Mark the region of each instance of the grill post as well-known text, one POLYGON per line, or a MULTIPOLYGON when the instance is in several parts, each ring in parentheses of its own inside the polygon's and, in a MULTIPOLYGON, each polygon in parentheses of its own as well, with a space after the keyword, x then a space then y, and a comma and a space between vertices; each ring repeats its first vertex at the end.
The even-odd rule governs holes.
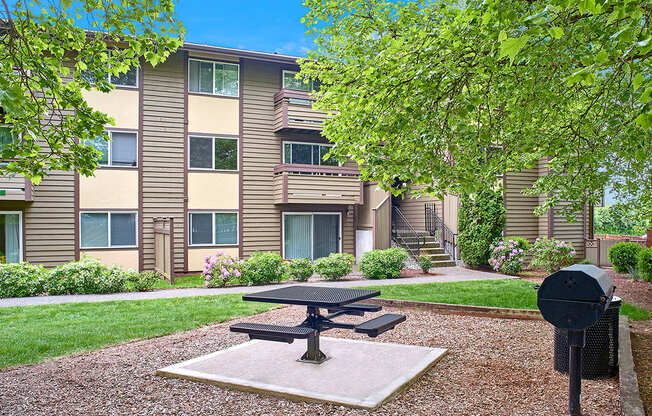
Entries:
POLYGON ((568 411, 569 415, 581 415, 581 390, 582 368, 582 350, 585 345, 586 339, 584 330, 580 331, 568 330, 569 352, 569 406, 568 411))

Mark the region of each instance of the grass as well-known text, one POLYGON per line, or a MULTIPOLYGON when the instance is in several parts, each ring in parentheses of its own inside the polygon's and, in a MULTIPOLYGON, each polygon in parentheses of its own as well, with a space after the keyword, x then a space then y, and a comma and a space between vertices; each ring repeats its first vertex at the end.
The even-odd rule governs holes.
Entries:
POLYGON ((193 276, 176 277, 174 280, 174 284, 170 285, 167 281, 161 280, 157 282, 154 286, 155 289, 181 288, 204 287, 205 282, 204 278, 200 275, 191 275, 193 276))
MULTIPOLYGON (((537 292, 533 289, 534 283, 524 280, 511 279, 507 280, 492 280, 419 284, 407 285, 394 285, 363 288, 380 290, 382 298, 429 302, 481 306, 527 309, 537 309, 537 292)), ((620 312, 633 320, 641 320, 650 319, 651 311, 624 302, 620 312)))
POLYGON ((199 327, 214 322, 221 322, 237 317, 256 314, 276 307, 277 305, 253 302, 242 302, 242 294, 130 301, 116 301, 92 303, 73 303, 50 305, 0 308, 0 326, 2 333, 2 341, 0 345, 0 368, 12 365, 33 363, 52 357, 88 350, 94 350, 108 345, 141 338, 150 338, 199 327))

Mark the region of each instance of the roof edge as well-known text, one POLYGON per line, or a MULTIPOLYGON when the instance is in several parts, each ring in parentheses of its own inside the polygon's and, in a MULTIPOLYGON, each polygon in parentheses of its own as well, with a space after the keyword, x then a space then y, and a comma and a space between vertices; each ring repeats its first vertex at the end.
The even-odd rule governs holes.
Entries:
POLYGON ((179 49, 200 52, 207 52, 230 55, 264 61, 298 65, 297 61, 300 57, 288 55, 247 50, 214 46, 189 42, 184 42, 183 46, 179 49))

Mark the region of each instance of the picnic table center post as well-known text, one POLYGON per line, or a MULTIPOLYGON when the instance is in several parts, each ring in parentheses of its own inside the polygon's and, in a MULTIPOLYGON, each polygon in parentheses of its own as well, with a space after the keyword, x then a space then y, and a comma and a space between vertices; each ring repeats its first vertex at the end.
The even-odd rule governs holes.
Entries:
POLYGON ((319 313, 319 308, 312 306, 307 306, 307 317, 304 324, 316 330, 315 334, 308 337, 307 342, 307 350, 303 355, 299 361, 319 364, 327 360, 328 358, 320 349, 320 344, 321 316, 319 313))

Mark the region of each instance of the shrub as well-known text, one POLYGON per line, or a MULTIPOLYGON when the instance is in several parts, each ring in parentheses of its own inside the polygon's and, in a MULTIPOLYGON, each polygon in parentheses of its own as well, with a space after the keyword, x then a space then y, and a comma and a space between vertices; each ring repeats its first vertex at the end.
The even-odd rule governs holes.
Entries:
POLYGON ((638 270, 641 276, 644 280, 652 282, 652 247, 647 248, 643 249, 639 252, 638 259, 638 270))
POLYGON ((323 277, 329 280, 336 280, 351 273, 355 262, 354 256, 348 253, 332 253, 327 257, 321 258, 315 261, 314 268, 315 272, 319 274, 323 277))
POLYGON ((289 262, 287 266, 288 270, 288 274, 290 278, 301 282, 305 282, 312 276, 313 272, 313 267, 310 259, 305 258, 303 259, 296 259, 289 262))
POLYGON ((212 256, 206 256, 205 259, 202 275, 205 278, 205 287, 223 287, 232 282, 238 282, 238 280, 242 275, 242 261, 220 251, 212 256))
POLYGON ((422 270, 424 273, 428 273, 428 271, 432 268, 433 264, 431 258, 427 256, 422 255, 418 257, 417 262, 419 266, 422 270))
POLYGON ((404 263, 408 258, 408 254, 403 248, 392 248, 384 250, 372 250, 363 254, 360 263, 360 269, 365 277, 369 279, 379 279, 396 278, 400 277, 400 272, 404 267, 404 263))
POLYGON ((458 216, 458 226, 459 230, 458 243, 462 259, 468 266, 476 267, 487 264, 490 254, 490 245, 500 237, 505 223, 505 209, 503 203, 502 191, 487 188, 473 195, 463 194, 460 198, 460 208, 458 216))
POLYGON ((125 291, 126 275, 119 266, 113 266, 110 268, 100 263, 100 261, 91 257, 83 256, 81 260, 77 262, 70 262, 59 266, 52 270, 47 279, 45 288, 49 295, 78 294, 94 294, 113 293, 125 291))
POLYGON ((141 273, 136 272, 131 270, 126 273, 127 280, 131 283, 133 290, 139 292, 148 291, 152 290, 155 284, 160 280, 167 280, 167 276, 161 272, 155 271, 145 271, 141 273))
POLYGON ((524 250, 524 252, 528 252, 530 248, 530 244, 526 238, 520 237, 505 237, 501 240, 506 241, 511 241, 519 246, 517 247, 520 248, 524 250))
POLYGON ((638 255, 642 248, 639 244, 632 242, 620 242, 613 245, 608 251, 608 258, 617 273, 631 273, 633 269, 637 266, 638 259, 638 255))
POLYGON ((4 264, 0 265, 0 298, 37 296, 45 292, 45 284, 48 271, 41 266, 24 262, 13 264, 4 264))
POLYGON ((521 247, 522 242, 513 238, 508 240, 502 240, 490 246, 491 255, 488 261, 489 265, 495 270, 510 275, 516 275, 521 272, 526 251, 525 249, 521 247))
POLYGON ((251 285, 258 285, 270 283, 274 281, 279 282, 283 279, 285 269, 282 258, 279 254, 271 252, 262 252, 256 251, 242 266, 242 280, 251 285))
POLYGON ((532 258, 531 266, 535 268, 539 268, 551 273, 555 272, 568 265, 572 264, 576 252, 571 243, 545 238, 537 238, 530 251, 532 258))

